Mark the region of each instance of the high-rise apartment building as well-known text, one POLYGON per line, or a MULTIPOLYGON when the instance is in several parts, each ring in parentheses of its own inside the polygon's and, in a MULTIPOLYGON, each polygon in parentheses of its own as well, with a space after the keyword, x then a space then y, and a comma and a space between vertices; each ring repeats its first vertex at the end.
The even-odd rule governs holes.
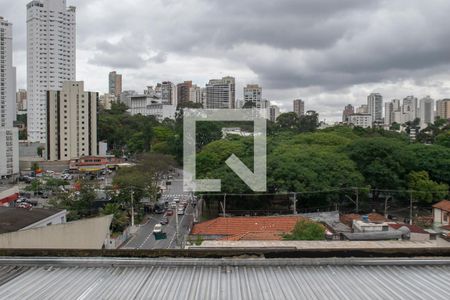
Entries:
POLYGON ((420 100, 419 116, 420 120, 420 127, 423 129, 434 122, 434 101, 430 96, 426 96, 420 100))
POLYGON ((305 111, 305 105, 304 101, 300 99, 297 99, 293 101, 293 110, 299 117, 304 115, 305 111))
POLYGON ((178 104, 185 103, 191 101, 191 97, 190 99, 191 93, 191 89, 193 86, 192 81, 184 81, 184 82, 177 85, 177 102, 178 104))
POLYGON ((190 95, 190 100, 191 102, 203 104, 202 99, 202 89, 196 85, 193 85, 190 89, 189 91, 190 95))
POLYGON ((413 96, 409 96, 403 99, 402 111, 403 113, 403 123, 405 123, 409 121, 414 121, 419 116, 418 111, 418 99, 413 96))
POLYGON ((253 103, 253 107, 260 109, 262 108, 266 108, 264 104, 263 102, 262 104, 262 87, 256 84, 249 84, 243 89, 244 101, 244 105, 246 104, 245 103, 249 102, 253 103))
POLYGON ((235 79, 232 77, 225 77, 221 79, 211 79, 206 86, 206 108, 211 109, 231 109, 235 108, 235 79))
POLYGON ((372 121, 375 122, 380 121, 382 120, 383 106, 383 98, 381 94, 377 93, 373 93, 368 96, 367 100, 368 112, 372 117, 372 121))
POLYGON ((98 93, 94 92, 84 92, 84 83, 81 81, 68 81, 63 83, 63 88, 58 91, 48 91, 47 96, 47 111, 46 115, 47 133, 47 159, 53 161, 74 159, 84 156, 97 155, 97 113, 98 93))
POLYGON ((358 127, 367 128, 371 128, 373 123, 372 115, 370 114, 363 114, 358 113, 347 116, 349 117, 347 122, 350 126, 351 125, 358 127))
POLYGON ((386 102, 385 105, 385 111, 384 124, 387 125, 391 125, 393 122, 394 105, 393 102, 386 102))
POLYGON ((13 123, 16 119, 16 103, 15 99, 16 87, 16 72, 13 66, 12 35, 12 24, 0 17, 0 127, 13 127, 13 123))
POLYGON ((27 91, 23 89, 19 89, 16 94, 16 105, 17 111, 23 111, 27 110, 27 91))
POLYGON ((441 99, 443 100, 438 100, 436 103, 436 116, 442 119, 450 119, 450 99, 441 99))
POLYGON ((35 0, 27 3, 27 64, 28 120, 28 139, 33 142, 40 142, 45 143, 47 135, 46 117, 47 107, 47 91, 52 90, 60 90, 63 86, 63 81, 71 81, 75 80, 76 74, 76 8, 72 6, 67 7, 66 0, 35 0))
POLYGON ((0 127, 0 179, 7 178, 11 177, 19 173, 19 152, 18 133, 18 129, 13 127, 0 127))
POLYGON ((122 93, 122 75, 117 73, 116 71, 113 71, 109 73, 109 94, 116 96, 116 98, 119 98, 121 93, 122 93))
POLYGON ((269 120, 272 122, 276 122, 277 119, 281 113, 279 107, 275 105, 271 105, 269 108, 269 120))
POLYGON ((167 105, 167 104, 176 106, 177 104, 177 92, 175 84, 169 81, 165 81, 158 85, 156 89, 159 95, 160 92, 160 97, 163 103, 167 105))
POLYGON ((355 113, 353 105, 349 104, 347 105, 346 105, 343 111, 342 122, 346 123, 347 121, 348 123, 348 116, 353 114, 355 113))

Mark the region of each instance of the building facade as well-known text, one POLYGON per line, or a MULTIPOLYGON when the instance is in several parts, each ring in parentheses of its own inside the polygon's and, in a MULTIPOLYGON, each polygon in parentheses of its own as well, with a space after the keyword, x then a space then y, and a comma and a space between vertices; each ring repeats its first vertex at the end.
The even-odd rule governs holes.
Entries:
POLYGON ((117 98, 119 98, 122 92, 122 75, 117 73, 116 71, 113 71, 109 73, 109 94, 113 95, 117 98))
POLYGON ((342 122, 346 123, 347 121, 348 123, 348 116, 351 115, 355 113, 353 105, 349 104, 346 106, 345 107, 343 111, 342 122))
POLYGON ((299 117, 304 115, 305 111, 305 105, 304 101, 300 99, 297 99, 293 101, 293 110, 299 117))
POLYGON ((13 60, 12 41, 13 39, 12 24, 1 17, 0 18, 0 127, 13 127, 13 123, 16 119, 16 103, 15 99, 16 87, 16 71, 13 65, 13 60))
POLYGON ((383 98, 381 94, 377 93, 373 93, 368 96, 367 101, 368 112, 366 112, 372 116, 372 118, 373 122, 382 120, 383 106, 383 98))
POLYGON ((351 125, 358 127, 367 128, 371 128, 373 123, 373 119, 371 114, 361 114, 357 113, 348 116, 348 124, 351 125))
POLYGON ((27 81, 28 103, 28 139, 33 142, 39 142, 46 143, 47 133, 46 118, 47 106, 46 108, 47 91, 52 90, 60 90, 63 86, 63 81, 71 81, 75 80, 76 74, 76 8, 72 6, 67 7, 66 0, 35 0, 27 4, 27 81))
POLYGON ((159 93, 160 93, 160 97, 164 104, 177 106, 177 92, 175 84, 169 81, 165 81, 160 84, 158 90, 155 91, 159 93))
POLYGON ((27 109, 27 91, 23 89, 19 89, 19 90, 16 94, 16 107, 18 112, 21 111, 26 111, 27 109))
POLYGON ((450 119, 450 99, 441 99, 443 100, 438 100, 436 103, 436 116, 442 119, 450 119))
POLYGON ((191 101, 191 89, 193 86, 192 81, 184 81, 184 82, 177 85, 177 104, 185 103, 191 101))
POLYGON ((13 176, 19 174, 19 154, 18 150, 19 146, 18 137, 18 129, 11 127, 8 128, 4 127, 0 127, 0 178, 8 178, 13 176))
POLYGON ((161 121, 167 118, 171 119, 175 119, 176 110, 176 106, 174 105, 167 104, 154 93, 152 88, 150 86, 147 91, 142 95, 135 95, 131 96, 131 102, 130 111, 131 115, 154 116, 157 120, 161 121))
POLYGON ((279 107, 275 105, 271 105, 269 108, 269 120, 272 122, 276 122, 277 118, 279 117, 281 113, 279 107))
POLYGON ((434 122, 434 118, 435 114, 434 110, 435 106, 434 105, 434 101, 430 96, 426 96, 420 100, 419 116, 420 120, 420 127, 423 129, 434 122))
POLYGON ((260 109, 262 108, 266 108, 264 104, 263 102, 262 104, 262 87, 256 84, 248 84, 243 90, 244 100, 243 98, 244 104, 242 105, 245 105, 245 103, 249 102, 253 103, 253 107, 260 109))
POLYGON ((106 110, 110 110, 112 106, 112 103, 116 103, 117 101, 117 99, 115 95, 111 94, 104 94, 99 97, 99 103, 100 107, 106 110))
POLYGON ((407 96, 409 97, 404 98, 402 107, 403 117, 402 123, 405 123, 409 121, 411 122, 415 120, 419 116, 418 111, 418 100, 416 97, 412 96, 407 96))
POLYGON ((210 80, 206 87, 206 108, 211 109, 231 109, 235 108, 235 79, 232 77, 224 77, 221 79, 214 79, 210 80))
POLYGON ((202 89, 198 86, 197 85, 193 85, 190 89, 189 94, 190 92, 190 101, 195 103, 199 103, 203 105, 202 89))
POLYGON ((85 156, 97 155, 97 113, 98 93, 94 92, 84 92, 84 84, 82 81, 66 81, 60 91, 49 91, 47 94, 47 114, 47 130, 48 134, 47 143, 47 159, 52 161, 69 160, 85 156))

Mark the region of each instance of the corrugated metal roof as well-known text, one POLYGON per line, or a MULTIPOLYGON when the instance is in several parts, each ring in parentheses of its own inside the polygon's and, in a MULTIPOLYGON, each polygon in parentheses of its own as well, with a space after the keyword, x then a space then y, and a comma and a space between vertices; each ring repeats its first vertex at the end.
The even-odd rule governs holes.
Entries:
POLYGON ((203 259, 153 260, 123 260, 108 259, 87 261, 82 260, 50 261, 29 260, 8 262, 0 259, 0 299, 185 299, 360 299, 447 299, 450 294, 450 261, 431 261, 418 263, 410 260, 405 261, 393 260, 349 260, 345 259, 323 260, 301 260, 227 259, 207 260, 203 259))

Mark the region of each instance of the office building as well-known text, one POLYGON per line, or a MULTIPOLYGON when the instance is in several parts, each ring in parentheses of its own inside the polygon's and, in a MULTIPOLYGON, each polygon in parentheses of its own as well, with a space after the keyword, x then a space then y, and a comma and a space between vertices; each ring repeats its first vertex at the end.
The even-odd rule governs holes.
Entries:
POLYGON ((75 159, 84 156, 88 156, 97 155, 97 112, 98 92, 84 92, 84 82, 80 81, 68 81, 63 84, 62 89, 58 91, 49 91, 47 95, 47 121, 46 119, 48 137, 47 140, 47 159, 52 161, 67 160, 75 159))
POLYGON ((346 123, 348 120, 348 116, 353 114, 355 113, 353 105, 349 104, 344 108, 342 119, 342 122, 346 123))
POLYGON ((232 77, 225 77, 221 79, 211 79, 206 86, 206 108, 211 109, 231 109, 235 108, 235 79, 232 77))
POLYGON ((172 105, 177 106, 177 92, 175 84, 169 81, 165 81, 160 84, 158 84, 156 91, 158 95, 157 96, 161 98, 162 102, 167 105, 172 105))
POLYGON ((369 128, 371 128, 373 123, 373 119, 371 114, 361 114, 357 113, 348 116, 348 120, 347 123, 356 127, 369 128))
POLYGON ((117 98, 119 98, 122 92, 122 75, 117 73, 116 71, 113 71, 109 73, 109 94, 113 95, 117 98))
POLYGON ((269 120, 272 122, 276 122, 277 119, 281 113, 279 107, 275 105, 271 105, 269 108, 269 120))
POLYGON ((253 103, 252 107, 259 108, 257 109, 266 108, 264 103, 262 103, 262 87, 256 84, 248 84, 243 90, 244 99, 243 100, 243 105, 245 105, 245 103, 249 102, 253 103))
POLYGON ((63 82, 68 81, 74 81, 76 76, 76 7, 66 7, 66 0, 35 0, 27 4, 27 61, 28 123, 28 141, 45 143, 47 135, 46 116, 47 91, 52 90, 60 90, 63 86, 63 82))
POLYGON ((299 117, 304 115, 305 111, 305 105, 304 101, 300 99, 297 99, 293 101, 293 110, 299 117))
POLYGON ((168 104, 158 97, 155 93, 149 92, 150 87, 144 94, 140 94, 132 95, 131 98, 130 115, 154 116, 157 120, 161 121, 167 118, 170 119, 175 119, 176 109, 175 105, 168 104))
POLYGON ((19 154, 18 129, 13 127, 5 128, 7 127, 0 127, 0 179, 9 178, 13 176, 18 175, 19 171, 19 154))
POLYGON ((21 111, 26 111, 27 109, 27 91, 23 89, 19 89, 19 90, 16 94, 16 107, 18 112, 21 111))
POLYGON ((13 65, 13 58, 12 41, 13 39, 12 24, 0 17, 0 127, 6 127, 8 128, 13 127, 13 123, 16 119, 16 101, 15 97, 16 89, 16 71, 13 65))
POLYGON ((450 99, 444 99, 442 100, 438 100, 436 103, 436 116, 442 119, 450 119, 450 99))
POLYGON ((191 93, 191 88, 193 87, 192 82, 193 81, 184 81, 184 82, 177 85, 177 104, 185 103, 191 101, 191 97, 190 99, 191 93))
POLYGON ((367 113, 371 115, 372 117, 373 122, 382 120, 383 104, 383 98, 381 94, 377 93, 373 93, 368 96, 367 101, 367 105, 368 109, 367 113))
POLYGON ((434 110, 435 106, 434 105, 434 101, 430 96, 426 96, 420 100, 419 116, 420 120, 420 125, 421 129, 425 128, 429 125, 434 123, 434 110))
POLYGON ((99 103, 100 107, 106 110, 110 110, 112 107, 112 103, 116 103, 117 101, 117 99, 115 95, 111 94, 104 94, 99 97, 99 103))

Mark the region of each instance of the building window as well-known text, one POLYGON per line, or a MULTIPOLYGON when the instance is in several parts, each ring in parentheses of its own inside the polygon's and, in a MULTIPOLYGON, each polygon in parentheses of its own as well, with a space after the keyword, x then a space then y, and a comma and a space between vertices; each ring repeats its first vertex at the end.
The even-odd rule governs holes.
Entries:
POLYGON ((443 212, 443 220, 444 222, 448 222, 448 212, 443 212))

